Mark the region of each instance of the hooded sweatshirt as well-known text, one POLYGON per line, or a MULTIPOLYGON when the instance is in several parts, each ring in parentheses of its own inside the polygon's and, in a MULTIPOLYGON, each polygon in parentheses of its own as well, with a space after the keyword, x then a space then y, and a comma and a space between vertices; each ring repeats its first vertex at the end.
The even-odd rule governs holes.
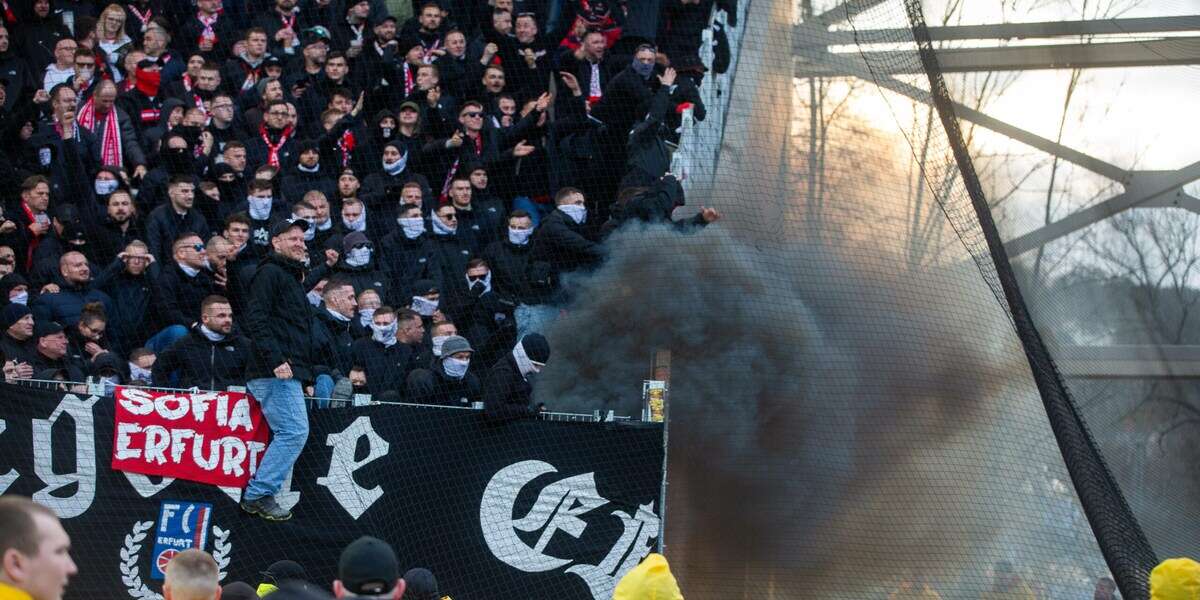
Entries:
POLYGON ((614 590, 613 600, 683 600, 682 594, 674 577, 670 571, 666 558, 656 553, 651 553, 642 562, 623 577, 614 590))

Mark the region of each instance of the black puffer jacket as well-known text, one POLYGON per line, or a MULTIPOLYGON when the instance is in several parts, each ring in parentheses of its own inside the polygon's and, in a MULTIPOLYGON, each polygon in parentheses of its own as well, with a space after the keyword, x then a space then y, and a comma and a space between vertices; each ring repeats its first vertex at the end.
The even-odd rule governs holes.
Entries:
POLYGON ((294 378, 307 384, 313 381, 313 346, 311 311, 301 282, 304 276, 303 266, 298 262, 272 252, 262 259, 255 272, 248 290, 246 315, 243 322, 245 330, 251 339, 253 351, 246 372, 246 379, 273 378, 275 368, 286 362, 290 365, 294 378))
POLYGON ((485 375, 483 385, 484 416, 489 420, 500 421, 537 415, 537 408, 532 405, 532 385, 521 376, 514 357, 510 354, 497 362, 485 375))
POLYGON ((153 367, 153 383, 158 386, 187 388, 196 387, 206 390, 224 390, 233 385, 244 385, 244 373, 250 353, 250 343, 235 331, 220 341, 213 342, 204 336, 198 325, 190 331, 188 335, 178 340, 159 355, 153 367), (171 374, 177 374, 177 381, 172 381, 171 374))
POLYGON ((446 406, 469 407, 473 402, 482 401, 482 392, 479 378, 469 370, 462 379, 455 379, 446 375, 441 359, 433 362, 432 369, 416 369, 408 376, 406 401, 416 403, 446 406))

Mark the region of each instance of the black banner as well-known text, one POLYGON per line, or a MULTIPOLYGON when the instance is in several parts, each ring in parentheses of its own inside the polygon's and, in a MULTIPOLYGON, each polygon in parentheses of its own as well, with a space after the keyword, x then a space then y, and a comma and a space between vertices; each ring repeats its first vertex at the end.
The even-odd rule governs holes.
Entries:
POLYGON ((662 526, 658 517, 663 454, 661 425, 527 421, 490 425, 475 411, 402 406, 381 406, 311 411, 308 444, 278 500, 296 513, 289 522, 272 523, 244 514, 236 504, 240 491, 110 470, 114 416, 113 399, 0 385, 0 492, 27 495, 57 511, 73 541, 72 553, 81 571, 68 587, 68 598, 155 598, 162 587, 157 568, 177 549, 199 544, 217 559, 226 583, 240 580, 257 586, 261 571, 276 560, 293 559, 305 567, 313 583, 328 590, 341 548, 363 533, 389 540, 399 554, 402 570, 422 565, 435 573, 445 593, 457 598, 556 598, 609 599, 618 578, 655 547, 662 526))

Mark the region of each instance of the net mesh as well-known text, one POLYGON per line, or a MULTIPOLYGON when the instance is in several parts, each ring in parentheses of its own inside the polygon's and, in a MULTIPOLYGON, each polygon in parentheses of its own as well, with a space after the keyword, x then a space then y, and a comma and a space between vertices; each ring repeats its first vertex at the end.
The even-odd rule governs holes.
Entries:
MULTIPOLYGON (((603 263, 533 234, 534 253, 562 276, 549 291, 515 287, 508 306, 477 303, 466 261, 441 273, 446 309, 488 362, 506 359, 520 332, 544 332, 554 353, 520 418, 539 402, 554 413, 497 423, 472 410, 386 405, 311 411, 311 436, 287 485, 301 496, 294 521, 270 525, 239 512, 235 494, 192 483, 140 482, 104 469, 112 425, 97 421, 100 490, 87 521, 66 521, 85 571, 123 569, 120 586, 86 573, 87 597, 142 597, 129 569, 149 572, 153 558, 134 544, 165 496, 212 503, 214 523, 235 541, 229 577, 253 582, 274 559, 299 559, 322 588, 334 577, 338 550, 360 534, 380 535, 396 546, 404 565, 431 567, 453 597, 609 598, 618 578, 652 548, 665 552, 687 598, 1080 598, 1111 576, 1127 599, 1147 598, 1147 576, 1159 557, 1196 553, 1194 453, 1197 397, 1186 372, 1196 294, 1191 285, 1196 218, 1122 216, 1104 230, 1077 228, 1043 247, 1020 237, 1072 209, 1099 205, 1079 200, 1078 186, 1112 191, 1063 165, 1013 176, 1022 159, 990 153, 979 123, 1055 153, 1155 199, 1188 183, 1099 164, 1057 143, 1006 128, 981 111, 1017 79, 1013 73, 960 73, 963 45, 927 23, 922 8, 962 20, 962 3, 907 0, 745 0, 713 6, 697 55, 708 68, 690 108, 677 104, 678 148, 673 132, 637 130, 651 103, 600 104, 591 115, 570 113, 556 100, 529 161, 507 153, 488 165, 505 209, 546 205, 561 185, 583 189, 594 235, 610 213, 626 221, 605 231, 603 263), (681 178, 687 201, 670 222, 613 200, 657 162, 681 178), (656 424, 545 423, 595 413, 635 417, 647 408, 641 383, 648 378, 670 382, 666 434, 656 424), (1041 223, 1008 199, 1040 196, 1049 187, 1041 223), (1104 344, 1123 345, 1140 359, 1132 372, 1107 353, 1104 344), (83 523, 129 527, 131 537, 90 535, 83 523), (511 495, 504 504, 490 495, 497 478, 511 495), (1083 260, 1065 259, 1080 245, 1089 251, 1083 260)), ((41 408, 16 415, 34 427, 8 425, 14 463, 45 464, 6 491, 34 495, 53 479, 62 497, 79 498, 85 482, 53 475, 81 470, 79 450, 38 458, 36 422, 55 419, 41 408)), ((419 280, 398 254, 381 254, 382 303, 407 303, 419 280)), ((430 387, 388 377, 386 360, 354 387, 381 400, 413 400, 430 387)), ((424 219, 437 219, 458 160, 420 164, 427 177, 424 219)), ((386 204, 405 192, 374 180, 386 225, 370 221, 368 236, 398 235, 386 204)), ((684 10, 685 3, 622 3, 624 12, 684 10)), ((396 109, 398 91, 375 89, 367 101, 396 109)), ((454 116, 442 117, 438 141, 455 136, 454 116)), ((59 391, 31 394, 51 410, 59 391)), ((539 71, 561 96, 567 81, 539 71)), ((625 44, 654 34, 629 29, 625 44)), ((72 437, 56 421, 52 439, 72 437)))

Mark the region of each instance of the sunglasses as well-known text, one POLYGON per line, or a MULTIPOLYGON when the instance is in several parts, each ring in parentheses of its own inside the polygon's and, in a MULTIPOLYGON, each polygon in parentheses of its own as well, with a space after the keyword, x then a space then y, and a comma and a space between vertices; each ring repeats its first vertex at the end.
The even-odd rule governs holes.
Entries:
POLYGON ((0 257, 0 265, 11 265, 15 262, 13 257, 0 257))
POLYGON ((481 112, 476 111, 472 111, 470 112, 465 112, 462 116, 470 118, 474 118, 481 117, 483 113, 481 112))
POLYGON ((456 214, 448 214, 446 215, 440 215, 440 217, 444 220, 457 220, 457 218, 456 214))
POLYGON ((201 252, 205 250, 205 245, 200 243, 196 243, 191 246, 193 250, 197 252, 201 252))

